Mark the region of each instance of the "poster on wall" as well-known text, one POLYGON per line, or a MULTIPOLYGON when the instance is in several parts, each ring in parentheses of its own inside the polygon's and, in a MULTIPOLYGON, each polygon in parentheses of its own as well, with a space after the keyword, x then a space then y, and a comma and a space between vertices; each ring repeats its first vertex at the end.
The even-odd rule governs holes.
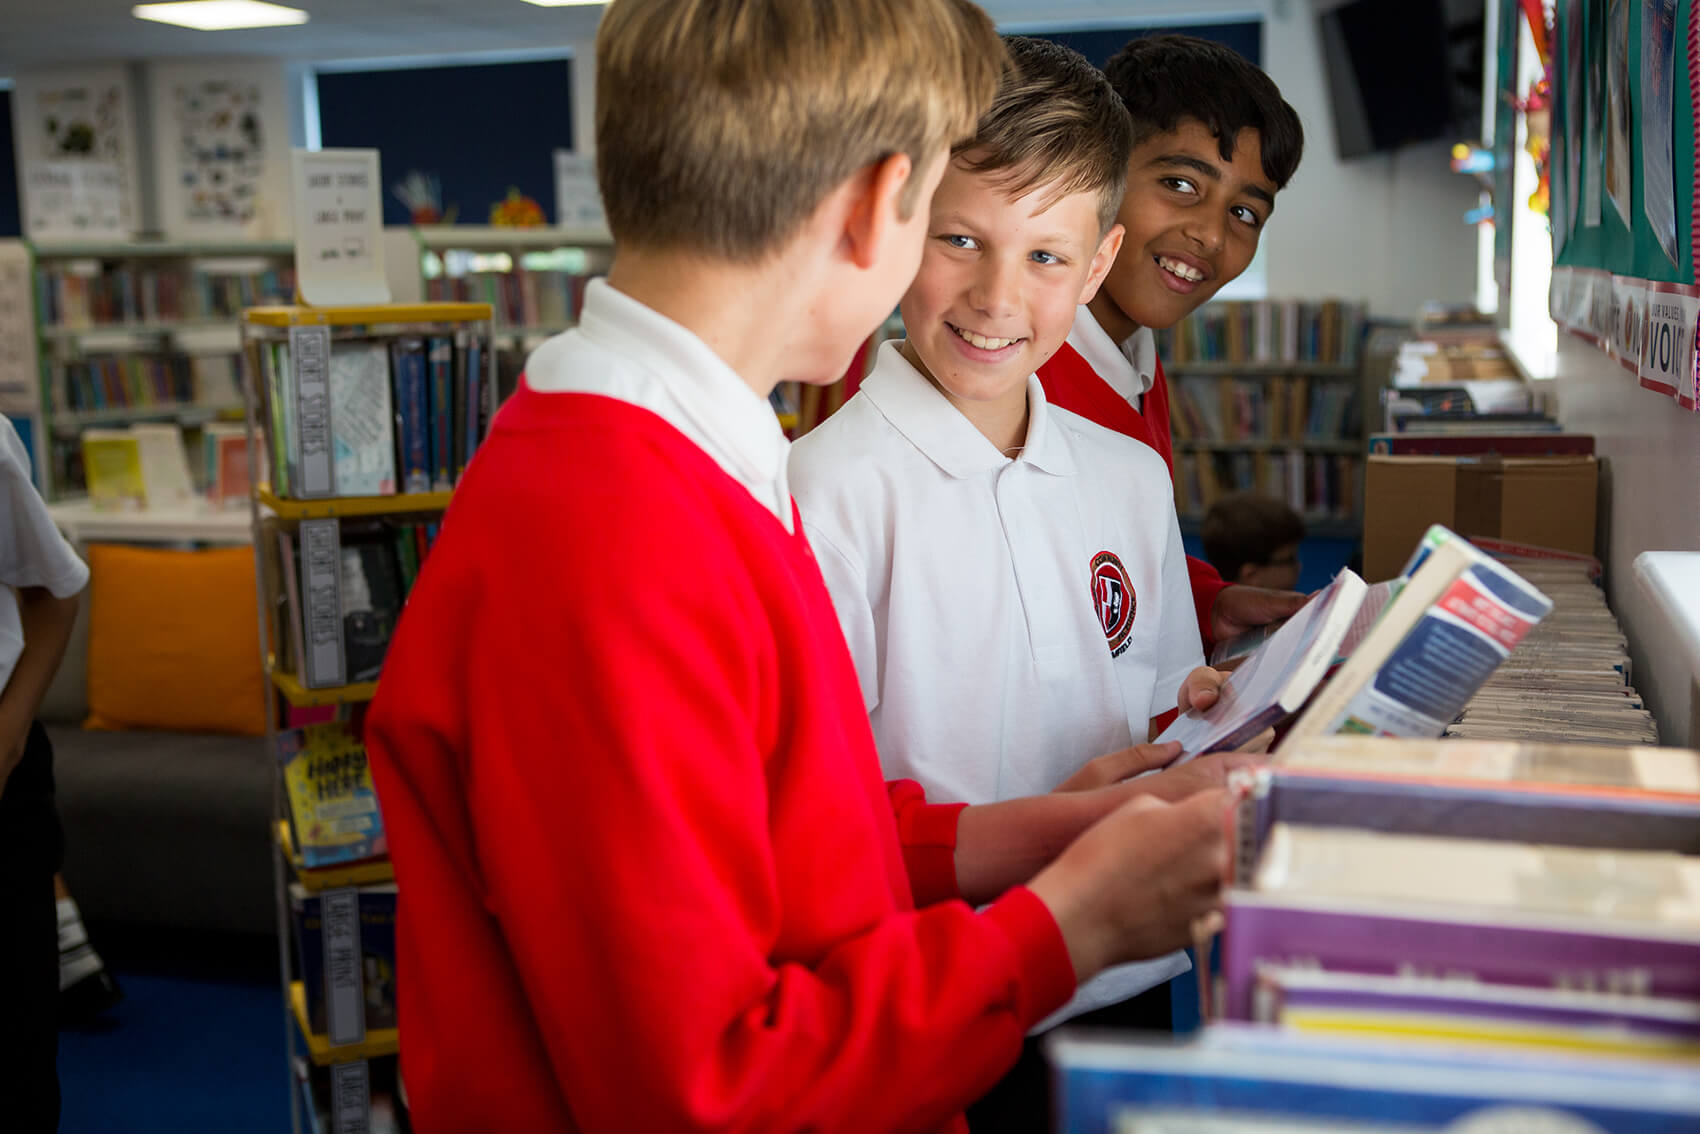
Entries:
POLYGON ((1673 150, 1674 47, 1677 0, 1643 0, 1642 22, 1642 165, 1643 207, 1650 226, 1662 249, 1673 264, 1680 264, 1677 248, 1676 195, 1673 150))
POLYGON ((1584 4, 1583 9, 1588 20, 1584 47, 1585 53, 1586 147, 1583 160, 1584 196, 1582 204, 1584 226, 1597 228, 1602 222, 1602 187, 1605 150, 1605 74, 1606 60, 1603 9, 1599 4, 1584 4))
POLYGON ((1583 75, 1582 71, 1584 26, 1581 0, 1568 0, 1564 26, 1564 117, 1567 146, 1564 166, 1567 189, 1564 212, 1559 216, 1567 235, 1575 230, 1583 189, 1581 173, 1584 140, 1582 110, 1583 75))
POLYGON ((134 170, 135 145, 131 103, 126 75, 121 68, 47 72, 17 76, 12 102, 25 235, 33 240, 94 239, 129 239, 137 226, 138 211, 134 170))
POLYGON ((275 61, 243 61, 185 64, 154 64, 150 71, 150 90, 160 167, 157 178, 163 227, 172 238, 286 238, 289 234, 289 144, 283 66, 275 61))
POLYGON ((1632 155, 1630 141, 1632 121, 1629 67, 1629 16, 1630 0, 1610 0, 1607 15, 1607 93, 1608 97, 1605 166, 1605 193, 1626 227, 1632 223, 1630 208, 1632 155))

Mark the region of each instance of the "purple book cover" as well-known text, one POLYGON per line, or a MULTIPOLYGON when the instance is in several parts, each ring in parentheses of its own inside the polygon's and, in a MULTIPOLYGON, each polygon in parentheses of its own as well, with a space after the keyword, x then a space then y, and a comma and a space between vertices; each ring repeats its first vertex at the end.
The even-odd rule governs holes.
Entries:
POLYGON ((1236 876, 1246 879, 1273 823, 1366 829, 1382 832, 1486 839, 1603 849, 1664 850, 1700 855, 1700 801, 1609 789, 1591 790, 1576 787, 1506 786, 1502 783, 1359 778, 1344 773, 1292 772, 1273 767, 1258 773, 1255 788, 1241 810, 1242 850, 1236 876))
POLYGON ((1529 987, 1563 987, 1700 999, 1700 935, 1675 931, 1660 935, 1639 931, 1626 924, 1618 934, 1553 918, 1497 919, 1494 910, 1472 910, 1445 921, 1431 910, 1400 912, 1298 902, 1247 891, 1233 891, 1226 897, 1222 968, 1227 990, 1227 1016, 1250 1020, 1258 964, 1311 965, 1344 972, 1396 975, 1402 972, 1469 977, 1488 983, 1529 987))

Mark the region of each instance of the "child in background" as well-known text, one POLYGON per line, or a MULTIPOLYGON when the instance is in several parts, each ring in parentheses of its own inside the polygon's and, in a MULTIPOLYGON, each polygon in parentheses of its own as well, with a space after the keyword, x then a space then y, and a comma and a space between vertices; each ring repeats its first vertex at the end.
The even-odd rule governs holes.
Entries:
MULTIPOLYGON (((1045 40, 1010 36, 1011 69, 973 138, 957 145, 936 194, 920 271, 900 305, 908 339, 885 344, 855 397, 793 446, 790 471, 799 509, 851 650, 885 774, 915 780, 933 797, 979 804, 1056 789, 1096 756, 1148 740, 1166 709, 1213 704, 1222 675, 1204 667, 1168 474, 1156 452, 1048 403, 1034 372, 1061 344, 1115 257, 1122 229, 1115 221, 1130 142, 1126 116, 1105 78, 1080 54, 1045 40)), ((1086 986, 1041 1028, 1155 988, 1189 967, 1178 954, 1110 971, 1086 986)), ((1170 1003, 1163 990, 1141 1009, 1095 1023, 1170 1028, 1170 1003)), ((1230 761, 1218 756, 1193 773, 1197 787, 1219 782, 1230 761)), ((1044 1122, 1042 1073, 1029 1099, 1028 1121, 1044 1122)))
POLYGON ((69 640, 89 571, 57 529, 32 483, 29 456, 11 423, 0 416, 0 582, 14 593, 0 596, 0 802, 0 1112, 6 1116, 5 1128, 27 1134, 57 1130, 60 1102, 56 1065, 59 982, 59 952, 54 878, 62 857, 62 834, 54 802, 51 743, 35 718, 69 640))
POLYGON ((787 443, 766 399, 780 379, 830 383, 912 280, 949 142, 969 132, 994 93, 1005 55, 985 14, 963 0, 617 0, 601 18, 596 55, 598 180, 617 249, 607 279, 590 284, 579 327, 540 346, 460 485, 393 639, 365 737, 402 894, 397 932, 402 1065, 417 1131, 959 1130, 962 1110, 1016 1059, 1025 1032, 1109 964, 1165 955, 1215 918, 1226 854, 1222 790, 1167 804, 1127 784, 973 807, 928 805, 918 784, 882 781, 855 672, 787 489, 787 443))
MULTIPOLYGON (((1167 386, 1151 332, 1178 324, 1249 266, 1278 193, 1294 175, 1303 150, 1303 130, 1296 113, 1266 74, 1230 48, 1190 36, 1166 35, 1132 39, 1109 63, 1105 72, 1133 119, 1134 143, 1119 220, 1126 230, 1121 252, 1094 299, 1079 311, 1068 343, 1038 372, 1050 401, 1151 446, 1172 465, 1167 386)), ((1294 613, 1306 600, 1302 594, 1232 584, 1203 562, 1188 558, 1193 597, 1205 646, 1294 613)))
POLYGON ((1263 494, 1247 493, 1223 496, 1208 511, 1202 527, 1202 544, 1207 558, 1226 581, 1277 590, 1294 590, 1300 574, 1299 547, 1305 532, 1301 516, 1283 501, 1263 494))

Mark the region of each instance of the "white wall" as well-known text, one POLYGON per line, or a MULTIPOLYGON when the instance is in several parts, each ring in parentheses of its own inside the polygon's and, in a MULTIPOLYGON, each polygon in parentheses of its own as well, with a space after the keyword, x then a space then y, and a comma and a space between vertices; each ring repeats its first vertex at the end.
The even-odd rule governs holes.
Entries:
POLYGON ((1662 741, 1673 744, 1700 745, 1700 736, 1689 735, 1693 675, 1667 624, 1636 586, 1632 569, 1635 556, 1646 550, 1700 551, 1700 507, 1695 502, 1700 486, 1700 414, 1681 410, 1669 397, 1639 388, 1634 378, 1592 345, 1567 334, 1559 334, 1556 386, 1559 418, 1567 429, 1594 434, 1605 483, 1601 498, 1600 557, 1606 566, 1609 601, 1630 640, 1634 683, 1658 719, 1662 741))
POLYGON ((1043 30, 1048 28, 1180 24, 1254 18, 1264 20, 1264 67, 1299 114, 1306 132, 1306 152, 1297 175, 1278 199, 1274 217, 1262 240, 1270 296, 1330 296, 1367 300, 1376 315, 1412 317, 1426 299, 1468 303, 1475 298, 1476 234, 1461 218, 1479 199, 1475 180, 1449 170, 1447 141, 1345 162, 1337 159, 1317 22, 1309 0, 1212 0, 1042 4, 992 0, 985 5, 1007 30, 1043 30))

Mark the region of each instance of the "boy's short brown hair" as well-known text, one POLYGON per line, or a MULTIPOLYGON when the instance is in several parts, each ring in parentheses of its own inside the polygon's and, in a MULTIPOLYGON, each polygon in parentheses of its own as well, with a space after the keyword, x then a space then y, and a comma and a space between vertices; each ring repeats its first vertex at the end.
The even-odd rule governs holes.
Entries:
POLYGON ((1005 189, 1017 198, 1042 185, 1052 185, 1052 200, 1086 190, 1099 196, 1100 233, 1107 231, 1114 222, 1123 195, 1132 147, 1132 124, 1125 106, 1105 76, 1079 53, 1052 41, 1013 35, 1004 39, 1011 62, 993 104, 980 119, 972 138, 955 146, 952 159, 970 172, 1007 173, 1005 189))
POLYGON ((868 164, 899 153, 908 155, 916 169, 901 204, 907 219, 926 168, 937 151, 971 132, 976 118, 991 100, 1006 59, 989 18, 968 0, 615 0, 604 14, 597 40, 596 127, 598 178, 611 231, 618 244, 705 254, 733 262, 755 262, 785 244, 832 190, 868 164))

